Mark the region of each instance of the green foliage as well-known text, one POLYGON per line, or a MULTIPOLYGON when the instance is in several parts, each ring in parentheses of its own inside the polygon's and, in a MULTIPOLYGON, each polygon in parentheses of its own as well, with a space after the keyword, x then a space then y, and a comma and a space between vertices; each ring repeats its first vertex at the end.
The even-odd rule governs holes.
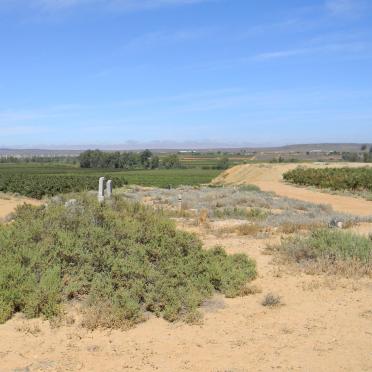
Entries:
POLYGON ((362 152, 346 152, 342 153, 342 158, 344 161, 353 162, 365 162, 367 163, 372 162, 372 146, 368 149, 369 148, 365 145, 364 144, 361 148, 362 152))
POLYGON ((357 267, 362 268, 365 273, 372 273, 372 241, 366 237, 343 231, 330 229, 320 229, 313 232, 307 237, 298 237, 290 238, 282 242, 280 246, 275 247, 278 251, 297 263, 303 265, 311 263, 318 263, 322 264, 322 270, 327 271, 337 271, 337 268, 341 268, 345 273, 345 263, 357 263, 357 267))
POLYGON ((299 167, 284 174, 283 177, 286 181, 292 182, 299 185, 305 185, 336 190, 365 191, 372 191, 372 168, 303 168, 299 167))
POLYGON ((80 168, 99 168, 122 169, 135 169, 142 168, 147 169, 151 168, 153 169, 159 166, 159 161, 158 157, 154 157, 150 150, 145 150, 141 153, 129 152, 105 152, 98 150, 87 150, 79 155, 80 168))
POLYGON ((50 203, 47 207, 22 206, 17 209, 15 221, 7 225, 0 225, 0 322, 6 321, 18 310, 30 317, 43 316, 49 318, 58 314, 62 304, 74 299, 82 301, 86 310, 85 326, 92 328, 99 326, 110 327, 128 327, 144 319, 144 312, 149 311, 170 321, 195 318, 198 305, 217 291, 232 297, 243 293, 245 284, 256 276, 255 263, 244 255, 227 255, 222 248, 203 250, 201 243, 194 235, 176 230, 174 223, 158 212, 136 203, 129 203, 120 198, 114 198, 101 206, 94 198, 83 196, 78 198, 78 204, 65 208, 63 201, 50 203))
POLYGON ((226 156, 224 156, 218 161, 216 165, 216 169, 219 169, 224 170, 228 169, 230 165, 229 158, 226 156))
POLYGON ((259 192, 261 191, 259 187, 255 185, 251 184, 247 184, 245 185, 241 185, 239 186, 239 190, 245 192, 243 191, 249 192, 254 191, 259 192))
POLYGON ((98 178, 104 176, 108 179, 112 179, 115 188, 128 184, 134 184, 138 185, 160 187, 164 188, 169 186, 176 187, 180 185, 190 185, 194 186, 209 182, 220 173, 215 170, 204 170, 196 168, 190 169, 162 169, 126 171, 120 170, 112 170, 108 173, 98 169, 82 169, 74 167, 50 165, 20 164, 10 166, 6 164, 0 166, 0 191, 16 193, 27 196, 37 198, 41 198, 45 195, 49 196, 61 193, 74 192, 95 189, 98 187, 98 178))
POLYGON ((262 220, 268 217, 269 213, 269 212, 261 208, 248 208, 230 207, 226 207, 222 209, 218 209, 213 212, 214 216, 218 218, 238 218, 252 220, 262 220))
POLYGON ((75 164, 78 162, 78 158, 74 156, 37 156, 25 157, 5 156, 0 156, 0 164, 13 164, 26 163, 51 164, 51 163, 63 165, 64 164, 75 164))
POLYGON ((175 154, 172 154, 167 156, 162 159, 162 166, 167 169, 183 168, 182 167, 179 157, 175 154))
MULTIPOLYGON (((72 175, 60 174, 23 174, 8 173, 0 175, 0 191, 14 193, 18 193, 30 197, 40 199, 44 196, 50 196, 62 193, 74 192, 93 189, 97 188, 98 182, 97 176, 91 175, 82 175, 76 174, 72 175)), ((108 178, 112 179, 114 185, 118 187, 125 185, 127 183, 124 178, 107 176, 108 178)))

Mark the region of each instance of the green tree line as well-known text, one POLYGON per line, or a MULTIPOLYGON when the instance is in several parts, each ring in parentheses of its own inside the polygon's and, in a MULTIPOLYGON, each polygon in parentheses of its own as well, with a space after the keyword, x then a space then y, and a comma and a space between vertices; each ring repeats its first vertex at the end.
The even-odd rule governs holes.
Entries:
POLYGON ((105 152, 98 150, 87 150, 79 155, 80 168, 100 168, 123 169, 147 169, 168 168, 166 169, 183 168, 179 158, 176 154, 172 154, 160 159, 159 156, 155 155, 149 150, 145 150, 139 153, 133 152, 105 152))

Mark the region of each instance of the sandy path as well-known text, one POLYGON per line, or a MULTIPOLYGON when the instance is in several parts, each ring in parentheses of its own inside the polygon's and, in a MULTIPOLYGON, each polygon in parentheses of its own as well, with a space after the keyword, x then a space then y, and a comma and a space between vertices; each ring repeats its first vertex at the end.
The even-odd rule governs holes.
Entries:
POLYGON ((16 317, 0 327, 0 371, 5 371, 212 371, 229 371, 240 372, 281 370, 288 371, 372 371, 372 281, 367 279, 356 281, 304 275, 287 272, 271 264, 272 257, 263 254, 262 249, 268 243, 280 239, 257 240, 246 237, 235 237, 217 238, 208 235, 204 239, 207 246, 222 244, 230 253, 245 252, 257 260, 260 277, 254 282, 264 292, 242 298, 228 299, 217 297, 204 310, 204 321, 202 325, 173 324, 154 318, 126 332, 118 331, 100 331, 88 332, 75 324, 54 329, 40 320, 26 320, 16 317), (282 296, 283 306, 272 309, 261 306, 262 297, 269 291, 282 296))
MULTIPOLYGON (((234 167, 228 170, 214 180, 213 183, 234 184, 238 185, 245 184, 255 184, 264 191, 270 191, 274 192, 278 195, 292 198, 314 203, 323 204, 330 204, 336 211, 358 215, 372 215, 372 201, 368 201, 358 198, 346 196, 328 194, 290 185, 283 182, 282 177, 283 173, 299 166, 298 164, 248 164, 234 167)), ((351 167, 366 166, 365 164, 359 163, 336 163, 328 166, 334 167, 351 166, 351 167)), ((329 165, 301 164, 306 167, 325 167, 329 165)))
POLYGON ((42 201, 29 198, 19 197, 13 197, 5 195, 0 195, 0 219, 4 218, 5 217, 15 210, 17 206, 26 203, 34 205, 41 205, 42 201))

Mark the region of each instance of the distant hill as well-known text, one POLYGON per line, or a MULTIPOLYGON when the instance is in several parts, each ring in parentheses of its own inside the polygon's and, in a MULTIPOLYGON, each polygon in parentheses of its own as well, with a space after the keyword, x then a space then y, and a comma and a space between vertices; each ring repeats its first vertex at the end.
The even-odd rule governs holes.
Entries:
MULTIPOLYGON (((156 153, 177 152, 181 150, 192 150, 203 153, 210 152, 215 152, 219 151, 235 153, 244 151, 250 153, 278 153, 276 154, 285 153, 327 152, 335 151, 338 152, 356 152, 360 151, 362 144, 352 143, 323 143, 319 144, 298 144, 274 147, 215 147, 199 149, 199 148, 162 148, 151 149, 156 153)), ((17 156, 21 157, 40 156, 77 156, 87 148, 77 149, 74 145, 74 149, 24 149, 0 148, 0 156, 17 156)), ((98 148, 109 151, 129 151, 125 146, 121 148, 118 144, 113 150, 113 146, 96 146, 92 145, 91 148, 98 148)), ((140 147, 137 149, 131 149, 130 151, 139 151, 145 149, 140 147)))

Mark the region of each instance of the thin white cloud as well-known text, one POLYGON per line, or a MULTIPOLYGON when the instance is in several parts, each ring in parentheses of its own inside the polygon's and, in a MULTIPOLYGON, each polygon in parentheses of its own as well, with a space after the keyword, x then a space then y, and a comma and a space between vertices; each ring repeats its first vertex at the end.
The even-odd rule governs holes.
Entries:
POLYGON ((253 57, 254 60, 269 60, 303 55, 325 53, 338 53, 340 52, 353 54, 367 50, 370 45, 363 42, 352 42, 350 43, 339 43, 329 44, 318 46, 312 46, 303 48, 283 50, 261 53, 253 57))
POLYGON ((357 17, 363 14, 364 11, 368 8, 367 3, 363 0, 327 0, 325 4, 328 11, 334 16, 353 17, 357 17))

